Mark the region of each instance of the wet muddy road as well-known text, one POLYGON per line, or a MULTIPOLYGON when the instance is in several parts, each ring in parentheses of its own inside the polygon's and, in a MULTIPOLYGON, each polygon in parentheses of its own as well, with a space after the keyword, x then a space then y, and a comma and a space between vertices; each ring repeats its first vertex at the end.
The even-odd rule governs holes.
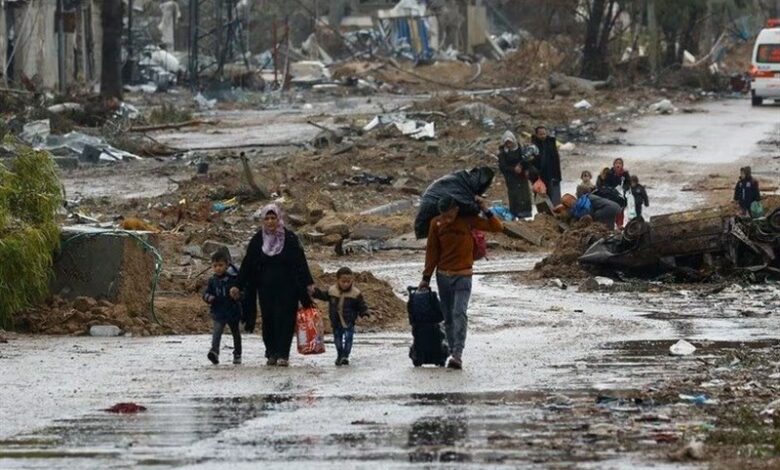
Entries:
MULTIPOLYGON (((0 365, 6 374, 0 389, 0 468, 256 468, 258 461, 266 468, 366 468, 402 468, 452 464, 489 468, 666 468, 658 459, 686 431, 709 423, 680 423, 646 417, 674 413, 674 407, 614 399, 692 370, 699 360, 713 360, 738 349, 777 347, 776 315, 780 308, 778 285, 726 289, 705 293, 678 288, 652 293, 655 287, 580 294, 575 286, 565 289, 520 285, 510 273, 532 267, 538 258, 513 256, 479 263, 472 303, 464 372, 412 367, 408 358, 409 332, 358 335, 350 368, 333 367, 333 346, 321 357, 295 357, 290 370, 265 368, 261 341, 256 334, 245 339, 244 366, 210 366, 205 357, 210 338, 203 336, 141 338, 21 337, 0 345, 0 365), (99 411, 123 400, 147 405, 147 412, 126 417, 99 411), (694 357, 669 357, 667 347, 684 337, 700 348, 694 357)), ((744 120, 734 118, 750 103, 735 100, 704 105, 705 113, 645 118, 623 138, 640 144, 660 133, 670 143, 692 140, 708 152, 716 152, 711 167, 703 154, 634 145, 587 148, 584 155, 566 156, 565 177, 573 182, 581 169, 595 170, 620 154, 652 189, 650 214, 690 208, 702 199, 680 188, 702 175, 702 168, 728 169, 748 160, 772 157, 759 141, 778 137, 776 109, 766 108, 744 120), (713 150, 711 138, 723 139, 722 150, 713 150), (734 160, 725 159, 742 148, 734 160)), ((389 280, 400 294, 420 277, 420 255, 405 255, 390 263, 365 261, 352 266, 389 280)), ((161 188, 170 183, 171 172, 158 178, 161 188)), ((226 337, 222 358, 230 356, 230 338, 226 337)))
POLYGON ((780 105, 753 108, 749 100, 741 98, 706 102, 693 107, 693 113, 682 113, 671 115, 647 115, 635 121, 605 125, 599 129, 598 140, 617 142, 612 145, 585 145, 576 154, 562 155, 565 184, 562 189, 574 195, 581 171, 590 170, 595 177, 602 168, 611 166, 614 158, 623 158, 630 173, 639 177, 641 183, 645 185, 650 195, 650 207, 644 210, 643 215, 655 215, 685 210, 707 203, 707 195, 683 190, 684 186, 716 174, 725 175, 736 183, 741 165, 752 165, 754 177, 777 183, 780 165, 777 142, 780 142, 780 105))
MULTIPOLYGON (((481 263, 475 285, 464 371, 412 367, 408 357, 409 333, 358 335, 350 368, 333 367, 333 348, 320 357, 295 357, 291 369, 266 368, 262 362, 262 346, 257 334, 246 339, 243 365, 210 366, 205 357, 209 340, 206 336, 107 339, 24 337, 1 346, 0 365, 10 378, 3 383, 0 411, 0 468, 172 468, 221 468, 262 464, 273 469, 308 464, 317 468, 414 467, 432 463, 460 462, 482 467, 596 468, 657 467, 652 455, 662 450, 652 437, 680 431, 671 424, 639 421, 640 413, 658 412, 652 404, 624 406, 607 397, 646 387, 723 348, 768 347, 775 343, 773 312, 780 310, 780 289, 773 285, 743 291, 731 288, 705 296, 682 291, 675 293, 578 293, 575 288, 529 288, 515 284, 508 272, 529 267, 536 259, 523 257, 481 263), (696 358, 671 358, 665 352, 671 343, 684 336, 702 348, 696 358), (147 405, 148 411, 134 416, 118 416, 98 411, 123 400, 147 405), (619 418, 631 423, 627 431, 639 436, 640 445, 617 445, 613 421, 619 418), (587 416, 569 411, 572 407, 590 410, 587 416)), ((415 258, 395 263, 355 265, 359 269, 369 268, 391 281, 399 293, 422 268, 415 258)), ((221 356, 231 357, 229 338, 221 356)))

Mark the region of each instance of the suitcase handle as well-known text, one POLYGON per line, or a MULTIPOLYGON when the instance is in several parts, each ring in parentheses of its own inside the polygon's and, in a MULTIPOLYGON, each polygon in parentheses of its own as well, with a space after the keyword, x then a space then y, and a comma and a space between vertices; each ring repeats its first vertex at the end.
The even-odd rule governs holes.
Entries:
POLYGON ((407 290, 410 296, 417 292, 428 292, 432 290, 429 288, 420 289, 419 287, 413 286, 409 286, 408 285, 407 290))

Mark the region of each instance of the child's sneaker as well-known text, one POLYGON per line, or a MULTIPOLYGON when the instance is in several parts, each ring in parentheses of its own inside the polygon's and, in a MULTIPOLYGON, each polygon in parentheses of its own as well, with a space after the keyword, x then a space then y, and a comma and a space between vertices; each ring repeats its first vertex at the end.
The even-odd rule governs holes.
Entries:
POLYGON ((341 365, 346 366, 350 365, 349 364, 349 358, 347 357, 343 357, 341 360, 341 365))
POLYGON ((219 364, 219 356, 217 352, 213 350, 210 350, 207 355, 207 357, 212 363, 216 365, 219 364))
POLYGON ((239 365, 242 363, 242 359, 241 356, 234 356, 233 360, 233 364, 239 365))

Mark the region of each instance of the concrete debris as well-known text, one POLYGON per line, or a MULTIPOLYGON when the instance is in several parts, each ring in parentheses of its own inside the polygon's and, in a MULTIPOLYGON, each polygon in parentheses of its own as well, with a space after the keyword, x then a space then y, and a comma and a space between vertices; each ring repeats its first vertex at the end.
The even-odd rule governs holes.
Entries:
POLYGON ((607 88, 611 85, 611 81, 592 81, 578 77, 574 77, 555 72, 550 75, 548 80, 550 91, 554 94, 565 96, 575 93, 579 94, 592 95, 598 90, 602 90, 607 88))
POLYGON ((706 456, 704 444, 698 441, 692 441, 679 450, 674 452, 669 455, 670 460, 677 462, 681 462, 693 460, 696 461, 704 460, 706 456))
POLYGON ((90 336, 99 337, 112 337, 119 336, 123 333, 120 328, 114 325, 94 325, 90 327, 89 332, 90 336))
POLYGON ((102 138, 89 135, 77 131, 73 131, 61 136, 57 135, 49 135, 43 143, 35 144, 31 143, 35 148, 47 150, 56 156, 67 156, 78 157, 81 161, 90 163, 132 161, 141 159, 136 155, 116 148, 110 145, 102 138))
POLYGON ((51 129, 49 118, 43 120, 31 121, 23 126, 23 130, 19 136, 23 141, 33 146, 42 145, 50 135, 51 129))
MULTIPOLYGON (((502 126, 508 126, 512 121, 512 117, 508 114, 501 111, 491 106, 481 102, 475 102, 473 103, 469 103, 456 108, 455 113, 458 114, 464 114, 469 117, 472 121, 484 124, 487 122, 495 124, 497 122, 502 124, 502 126)), ((486 126, 490 128, 494 126, 486 126)))
POLYGON ((201 111, 210 110, 215 107, 217 103, 217 99, 208 99, 199 92, 194 98, 194 99, 198 106, 201 111))
POLYGON ((677 112, 678 110, 672 103, 669 99, 664 99, 650 105, 648 108, 651 112, 654 112, 660 114, 672 114, 677 112))
POLYGON ((292 83, 300 85, 312 85, 330 81, 332 78, 330 71, 323 62, 315 61, 300 61, 290 64, 290 72, 292 76, 292 83))
POLYGON ((582 100, 574 104, 574 108, 577 109, 588 109, 592 108, 592 105, 586 100, 582 100))
POLYGON ((359 215, 390 215, 402 212, 412 208, 419 202, 415 199, 407 199, 405 200, 400 200, 392 202, 363 211, 359 215))
POLYGON ((671 356, 685 356, 693 354, 697 348, 690 343, 684 340, 680 340, 669 348, 671 356))
POLYGON ((390 114, 377 116, 363 128, 363 131, 368 132, 380 127, 385 127, 392 124, 403 135, 418 140, 425 140, 435 138, 435 124, 432 122, 419 121, 408 119, 405 114, 401 113, 390 114))
POLYGON ((83 104, 77 103, 62 103, 54 105, 48 107, 47 110, 52 113, 57 114, 66 112, 77 111, 83 111, 84 109, 83 104))
POLYGON ((315 226, 317 231, 327 236, 336 234, 345 237, 349 235, 350 229, 346 223, 334 214, 326 214, 315 226))

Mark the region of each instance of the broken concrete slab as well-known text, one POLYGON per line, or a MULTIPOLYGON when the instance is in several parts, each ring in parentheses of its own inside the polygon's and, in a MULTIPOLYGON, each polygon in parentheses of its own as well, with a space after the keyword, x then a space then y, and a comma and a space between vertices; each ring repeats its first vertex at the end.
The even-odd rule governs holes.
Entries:
POLYGON ((414 207, 418 200, 419 199, 407 199, 392 202, 366 210, 361 212, 360 215, 390 215, 403 212, 414 207))
POLYGON ((554 94, 565 95, 575 92, 587 95, 592 95, 598 90, 607 88, 611 85, 609 81, 594 81, 585 79, 578 77, 574 77, 555 72, 550 75, 548 81, 551 90, 554 94))
POLYGON ((380 225, 364 224, 359 224, 353 228, 350 234, 350 238, 353 240, 361 240, 365 239, 370 240, 386 240, 392 238, 394 234, 392 229, 380 225))
POLYGON ((388 240, 384 242, 381 249, 386 250, 402 250, 423 251, 426 249, 427 241, 426 239, 417 239, 414 233, 410 233, 388 240))
POLYGON ((504 233, 513 238, 523 239, 536 246, 542 246, 544 240, 543 236, 531 228, 527 222, 521 221, 514 222, 504 222, 504 233))
POLYGON ((338 234, 343 237, 349 236, 350 231, 349 226, 334 214, 326 214, 315 226, 317 231, 326 235, 338 234))
POLYGON ((122 330, 118 327, 114 325, 94 325, 90 327, 89 332, 90 336, 99 337, 114 337, 122 335, 122 330))
POLYGON ((111 230, 107 230, 84 226, 69 226, 62 229, 61 238, 62 242, 60 251, 54 261, 50 292, 67 299, 88 298, 93 300, 83 300, 81 307, 88 310, 95 306, 94 299, 104 299, 116 304, 124 304, 128 311, 141 315, 149 315, 153 280, 156 270, 156 258, 138 239, 151 246, 157 245, 155 234, 144 232, 134 232, 136 239, 111 230))

